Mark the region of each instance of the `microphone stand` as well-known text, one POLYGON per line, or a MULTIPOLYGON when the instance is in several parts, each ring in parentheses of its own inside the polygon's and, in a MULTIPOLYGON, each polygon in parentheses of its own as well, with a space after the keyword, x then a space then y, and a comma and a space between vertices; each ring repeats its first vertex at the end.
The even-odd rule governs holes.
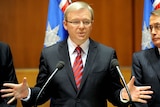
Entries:
POLYGON ((37 102, 40 96, 44 90, 47 85, 50 81, 57 71, 63 68, 65 63, 63 61, 59 61, 56 66, 56 68, 49 77, 43 86, 40 90, 36 98, 34 107, 37 107, 37 102))
POLYGON ((121 78, 123 84, 126 90, 129 97, 129 107, 132 107, 132 100, 131 95, 125 80, 121 72, 120 71, 119 67, 117 65, 116 67, 118 72, 121 78))
POLYGON ((47 80, 39 92, 36 98, 35 104, 34 107, 37 107, 37 103, 38 99, 46 86, 50 81, 51 79, 59 69, 57 67, 47 80))

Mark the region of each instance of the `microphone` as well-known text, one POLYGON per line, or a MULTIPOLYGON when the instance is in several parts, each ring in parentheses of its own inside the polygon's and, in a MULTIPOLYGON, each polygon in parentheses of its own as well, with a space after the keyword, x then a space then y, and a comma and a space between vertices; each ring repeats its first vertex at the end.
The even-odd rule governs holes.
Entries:
POLYGON ((57 71, 63 68, 65 64, 63 61, 59 61, 56 66, 56 68, 49 77, 39 92, 36 98, 34 107, 37 107, 37 102, 41 94, 44 90, 47 85, 50 81, 57 71))
POLYGON ((112 59, 111 62, 111 68, 114 68, 114 66, 117 70, 121 79, 126 90, 129 97, 130 107, 132 106, 132 100, 131 95, 125 80, 120 70, 118 60, 116 59, 112 59))

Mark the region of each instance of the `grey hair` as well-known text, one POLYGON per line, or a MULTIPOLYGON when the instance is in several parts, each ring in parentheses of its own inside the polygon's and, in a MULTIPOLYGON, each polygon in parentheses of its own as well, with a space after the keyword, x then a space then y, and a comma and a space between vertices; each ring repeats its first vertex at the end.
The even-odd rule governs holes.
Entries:
POLYGON ((64 12, 64 19, 67 20, 67 16, 70 11, 78 10, 83 9, 88 9, 90 11, 91 15, 91 19, 93 20, 94 18, 94 14, 93 10, 90 5, 85 2, 79 1, 75 2, 74 2, 69 5, 64 12))
POLYGON ((152 10, 151 15, 153 15, 160 16, 160 9, 157 9, 153 11, 152 10))

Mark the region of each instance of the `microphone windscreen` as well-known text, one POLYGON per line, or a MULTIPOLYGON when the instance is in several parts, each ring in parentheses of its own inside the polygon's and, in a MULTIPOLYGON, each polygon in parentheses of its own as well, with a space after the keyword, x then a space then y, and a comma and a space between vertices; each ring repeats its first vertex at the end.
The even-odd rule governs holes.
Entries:
POLYGON ((57 69, 58 67, 58 71, 59 70, 63 68, 65 63, 63 61, 59 61, 56 66, 57 69))
POLYGON ((119 64, 119 63, 117 59, 112 59, 111 62, 111 68, 113 68, 120 65, 119 64))

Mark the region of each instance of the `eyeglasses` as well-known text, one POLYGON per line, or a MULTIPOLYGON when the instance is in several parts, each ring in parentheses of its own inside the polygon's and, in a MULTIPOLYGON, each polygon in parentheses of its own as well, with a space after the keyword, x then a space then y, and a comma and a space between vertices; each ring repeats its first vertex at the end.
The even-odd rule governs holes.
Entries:
POLYGON ((79 26, 81 23, 82 21, 83 25, 87 26, 91 24, 93 22, 89 20, 82 20, 84 21, 76 20, 70 21, 66 20, 66 22, 70 23, 76 26, 79 26))
POLYGON ((151 33, 154 27, 155 31, 160 31, 160 23, 156 23, 152 25, 149 25, 149 29, 151 33))

